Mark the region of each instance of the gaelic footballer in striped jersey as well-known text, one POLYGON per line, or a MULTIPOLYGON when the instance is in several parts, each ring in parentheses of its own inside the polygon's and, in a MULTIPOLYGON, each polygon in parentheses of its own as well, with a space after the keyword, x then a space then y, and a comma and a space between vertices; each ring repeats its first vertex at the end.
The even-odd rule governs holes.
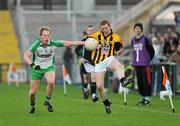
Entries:
POLYGON ((115 71, 116 71, 119 82, 122 86, 125 86, 134 81, 134 79, 133 77, 127 80, 125 79, 124 70, 124 65, 119 62, 116 58, 115 56, 120 54, 123 53, 123 42, 119 35, 113 32, 113 31, 109 22, 110 21, 104 20, 103 19, 100 23, 100 29, 101 31, 96 32, 90 36, 98 41, 97 49, 93 51, 91 56, 92 60, 95 65, 95 71, 96 83, 100 94, 102 98, 103 102, 105 106, 106 113, 109 114, 111 113, 111 102, 109 101, 104 88, 104 79, 106 71, 110 70, 115 71))

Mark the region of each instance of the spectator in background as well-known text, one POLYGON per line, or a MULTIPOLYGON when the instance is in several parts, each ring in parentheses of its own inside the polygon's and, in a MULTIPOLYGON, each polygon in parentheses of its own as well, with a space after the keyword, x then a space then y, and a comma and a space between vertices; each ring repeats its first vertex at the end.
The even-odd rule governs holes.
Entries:
POLYGON ((170 60, 168 61, 176 63, 180 63, 180 43, 179 41, 177 48, 176 52, 175 52, 170 56, 170 60))
POLYGON ((157 37, 153 37, 152 39, 151 37, 152 44, 155 52, 155 56, 158 58, 162 53, 162 46, 160 42, 157 37))
POLYGON ((151 73, 149 64, 152 59, 154 55, 154 49, 151 42, 143 33, 143 27, 142 23, 137 23, 134 25, 134 29, 136 36, 132 38, 131 43, 133 51, 132 52, 133 63, 132 63, 135 69, 137 78, 138 90, 141 96, 141 98, 137 105, 146 105, 150 104, 151 90, 151 73))
POLYGON ((179 25, 180 23, 180 11, 175 11, 174 14, 174 20, 177 25, 179 25))
POLYGON ((168 33, 169 37, 170 38, 171 38, 171 34, 174 32, 172 27, 167 27, 166 30, 165 34, 166 33, 168 33))
POLYGON ((9 65, 8 75, 9 73, 8 77, 9 75, 8 81, 8 85, 10 85, 11 81, 12 80, 16 82, 16 87, 19 87, 19 76, 17 72, 16 64, 12 63, 9 65))
POLYGON ((43 9, 46 10, 52 10, 52 1, 50 0, 43 0, 43 9))
POLYGON ((171 32, 170 36, 171 36, 170 40, 171 46, 171 53, 172 53, 176 52, 178 44, 179 44, 179 34, 175 32, 171 32))
POLYGON ((148 35, 148 39, 149 37, 150 39, 154 37, 156 37, 157 33, 157 31, 156 27, 151 27, 150 31, 148 35))
POLYGON ((64 52, 63 56, 64 64, 67 69, 69 73, 71 78, 72 78, 73 68, 74 59, 74 55, 73 51, 71 47, 67 47, 64 52))
POLYGON ((163 55, 166 55, 164 56, 169 57, 171 54, 171 48, 170 37, 168 33, 164 33, 163 38, 164 36, 164 40, 163 51, 163 55))
POLYGON ((164 51, 165 39, 163 35, 159 36, 159 42, 161 43, 162 49, 161 47, 162 52, 161 50, 161 55, 159 55, 159 58, 160 62, 167 61, 167 59, 168 59, 166 55, 164 55, 164 51))

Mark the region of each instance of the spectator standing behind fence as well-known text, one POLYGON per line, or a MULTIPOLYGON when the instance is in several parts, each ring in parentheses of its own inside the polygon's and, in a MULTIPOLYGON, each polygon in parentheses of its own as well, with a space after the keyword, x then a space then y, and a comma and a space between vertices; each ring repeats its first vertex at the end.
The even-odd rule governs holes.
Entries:
POLYGON ((138 105, 146 105, 150 104, 151 88, 151 77, 150 68, 149 64, 152 59, 154 55, 154 50, 151 42, 143 33, 143 27, 142 23, 137 23, 134 25, 134 29, 136 36, 132 38, 131 43, 133 51, 132 50, 133 65, 135 69, 137 78, 138 90, 142 98, 140 100, 137 104, 138 105))
POLYGON ((172 53, 176 52, 178 44, 179 44, 179 33, 172 31, 174 32, 171 32, 170 36, 171 50, 172 53))
POLYGON ((177 25, 179 25, 180 23, 180 11, 175 11, 174 14, 174 20, 177 25))
POLYGON ((171 48, 170 37, 168 33, 164 33, 164 35, 163 35, 165 42, 164 40, 163 51, 163 55, 164 55, 168 58, 170 56, 171 52, 171 48))
POLYGON ((151 38, 152 44, 155 51, 155 55, 158 60, 159 57, 162 53, 162 47, 161 43, 158 39, 158 38, 154 36, 154 37, 151 38))
POLYGON ((179 63, 180 63, 180 42, 179 42, 176 52, 173 53, 170 57, 170 62, 179 63))
POLYGON ((8 77, 8 85, 10 85, 10 83, 15 81, 16 85, 16 87, 19 87, 19 76, 17 72, 16 64, 12 63, 9 64, 8 77))
POLYGON ((72 78, 73 68, 74 58, 74 54, 71 47, 67 47, 64 52, 63 56, 64 64, 67 69, 69 73, 71 78, 72 78))

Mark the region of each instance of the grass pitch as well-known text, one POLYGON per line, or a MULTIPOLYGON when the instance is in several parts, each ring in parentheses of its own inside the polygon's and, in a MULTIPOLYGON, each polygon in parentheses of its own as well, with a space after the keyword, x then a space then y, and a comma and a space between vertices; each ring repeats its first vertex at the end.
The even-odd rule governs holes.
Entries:
POLYGON ((136 104, 139 99, 139 95, 136 93, 132 93, 128 95, 127 100, 127 106, 124 106, 123 99, 123 95, 119 95, 112 92, 108 92, 109 99, 112 103, 112 114, 106 114, 101 98, 97 103, 92 103, 91 99, 85 100, 82 97, 82 92, 79 86, 72 85, 68 86, 68 95, 66 96, 63 95, 63 87, 58 85, 56 87, 52 99, 52 103, 54 108, 54 112, 49 113, 43 105, 45 99, 45 95, 46 85, 41 84, 38 90, 36 97, 36 111, 33 115, 28 113, 29 105, 28 96, 29 88, 29 84, 20 85, 20 87, 16 89, 15 85, 0 84, 0 126, 171 126, 180 126, 180 97, 178 96, 173 97, 173 101, 175 106, 176 113, 172 113, 168 98, 164 101, 159 100, 159 97, 151 97, 151 106, 137 106, 136 104))

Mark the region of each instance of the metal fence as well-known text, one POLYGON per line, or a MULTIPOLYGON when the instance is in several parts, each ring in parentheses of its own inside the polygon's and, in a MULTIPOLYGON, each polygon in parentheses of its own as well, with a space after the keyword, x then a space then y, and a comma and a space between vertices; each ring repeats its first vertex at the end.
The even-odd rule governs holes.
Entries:
MULTIPOLYGON (((162 84, 163 76, 162 69, 162 65, 164 65, 167 71, 168 76, 170 81, 172 90, 175 95, 179 93, 180 91, 180 64, 157 64, 151 66, 152 70, 152 95, 158 95, 159 91, 164 90, 164 88, 162 84)), ((29 83, 30 77, 30 67, 26 64, 16 64, 18 74, 20 83, 29 83)), ((72 64, 72 80, 73 84, 80 84, 81 82, 80 72, 79 68, 79 64, 72 64)), ((8 76, 9 64, 0 64, 0 83, 7 83, 8 81, 8 76)), ((57 64, 56 65, 56 84, 63 84, 63 72, 62 65, 64 65, 59 63, 57 64)), ((111 72, 109 75, 108 73, 105 82, 106 82, 105 86, 108 88, 112 87, 109 85, 112 85, 110 79, 112 79, 113 74, 111 72)), ((132 73, 135 74, 135 73, 132 67, 131 75, 132 73)), ((42 83, 46 82, 45 81, 43 78, 42 83)), ((126 70, 126 66, 125 64, 125 68, 126 70)), ((127 72, 126 75, 128 74, 127 72)), ((127 66, 129 66, 128 64, 127 66)), ((136 87, 135 85, 134 87, 136 87)))

